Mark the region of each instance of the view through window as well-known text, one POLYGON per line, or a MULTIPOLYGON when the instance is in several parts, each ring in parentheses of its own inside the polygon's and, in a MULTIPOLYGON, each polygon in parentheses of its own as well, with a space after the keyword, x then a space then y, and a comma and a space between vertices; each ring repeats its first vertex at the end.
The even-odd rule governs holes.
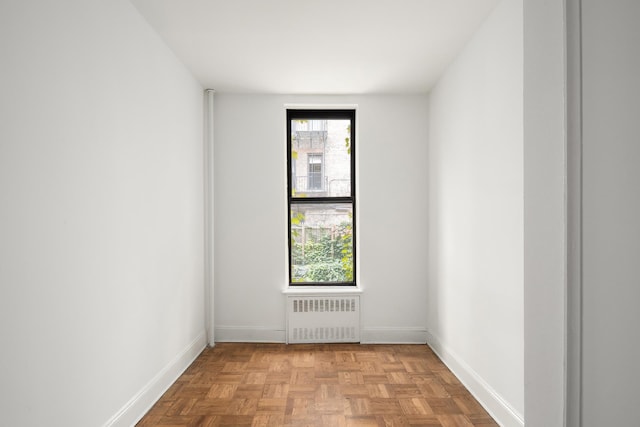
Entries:
POLYGON ((354 221, 355 201, 355 110, 287 110, 287 141, 289 228, 289 285, 355 285, 355 225, 354 221))

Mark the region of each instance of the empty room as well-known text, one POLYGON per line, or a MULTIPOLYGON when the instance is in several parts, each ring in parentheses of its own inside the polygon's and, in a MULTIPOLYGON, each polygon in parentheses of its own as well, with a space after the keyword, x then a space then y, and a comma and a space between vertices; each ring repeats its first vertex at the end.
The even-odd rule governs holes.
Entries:
POLYGON ((639 242, 638 147, 634 123, 638 113, 640 58, 637 49, 640 6, 621 0, 393 0, 240 0, 1 0, 0 5, 0 203, 0 426, 310 426, 569 426, 638 425, 634 399, 640 349, 635 336, 639 242))

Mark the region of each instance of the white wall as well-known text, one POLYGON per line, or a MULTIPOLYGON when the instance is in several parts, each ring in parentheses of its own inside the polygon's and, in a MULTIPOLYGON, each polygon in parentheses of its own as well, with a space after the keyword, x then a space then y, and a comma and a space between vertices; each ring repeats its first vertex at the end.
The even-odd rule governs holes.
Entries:
POLYGON ((640 382, 640 343, 638 339, 640 288, 640 190, 640 146, 638 134, 640 60, 638 22, 640 18, 640 3, 631 1, 608 1, 582 0, 583 142, 583 388, 582 425, 586 427, 608 425, 640 425, 637 387, 640 382))
POLYGON ((363 342, 425 342, 426 313, 427 201, 427 96, 294 96, 217 94, 215 109, 215 320, 217 341, 285 341, 285 301, 282 291, 287 286, 287 238, 285 104, 357 104, 358 210, 358 258, 359 283, 364 290, 362 310, 363 342))
POLYGON ((67 426, 131 425, 176 374, 204 347, 203 255, 202 90, 126 0, 68 0, 56 2, 11 0, 0 2, 0 116, 0 337, 0 425, 67 426))
POLYGON ((522 425, 524 408, 523 241, 523 42, 522 0, 506 0, 499 4, 440 80, 430 95, 429 185, 429 256, 428 321, 429 343, 502 425, 522 425))

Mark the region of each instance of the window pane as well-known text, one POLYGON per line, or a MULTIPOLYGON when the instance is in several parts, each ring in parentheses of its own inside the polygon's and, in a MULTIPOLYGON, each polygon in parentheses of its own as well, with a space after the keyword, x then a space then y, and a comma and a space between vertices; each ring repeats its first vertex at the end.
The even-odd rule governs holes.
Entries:
POLYGON ((351 132, 351 120, 318 120, 291 120, 291 173, 292 197, 351 197, 351 158, 350 154, 351 144, 350 138, 351 132))
POLYGON ((299 204, 291 206, 291 272, 292 282, 301 283, 316 283, 353 282, 353 217, 351 204, 338 203, 334 204, 299 204))

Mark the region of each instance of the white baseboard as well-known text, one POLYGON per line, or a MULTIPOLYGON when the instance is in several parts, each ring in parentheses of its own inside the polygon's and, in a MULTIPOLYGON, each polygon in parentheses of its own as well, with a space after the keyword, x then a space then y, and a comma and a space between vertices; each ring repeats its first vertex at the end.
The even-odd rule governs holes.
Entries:
POLYGON ((128 427, 132 426, 143 417, 162 395, 191 364, 206 346, 206 334, 203 332, 181 352, 164 368, 157 374, 134 396, 113 416, 104 424, 104 427, 128 427))
POLYGON ((406 327, 402 328, 388 327, 378 327, 376 328, 363 328, 361 332, 361 343, 366 344, 425 344, 427 339, 427 332, 425 328, 417 327, 406 327))
POLYGON ((494 419, 500 425, 504 427, 524 427, 524 416, 517 411, 499 394, 487 383, 468 365, 458 356, 444 345, 439 339, 427 331, 427 343, 431 348, 445 364, 458 378, 494 419))
MULTIPOLYGON (((270 343, 286 343, 286 331, 281 329, 262 327, 217 326, 215 329, 215 342, 247 342, 270 343)), ((364 344, 426 344, 426 329, 417 327, 415 328, 367 328, 361 330, 361 342, 364 344)))
POLYGON ((267 343, 286 343, 286 331, 283 329, 278 329, 274 327, 250 327, 228 326, 216 326, 214 335, 216 342, 244 342, 267 343))

